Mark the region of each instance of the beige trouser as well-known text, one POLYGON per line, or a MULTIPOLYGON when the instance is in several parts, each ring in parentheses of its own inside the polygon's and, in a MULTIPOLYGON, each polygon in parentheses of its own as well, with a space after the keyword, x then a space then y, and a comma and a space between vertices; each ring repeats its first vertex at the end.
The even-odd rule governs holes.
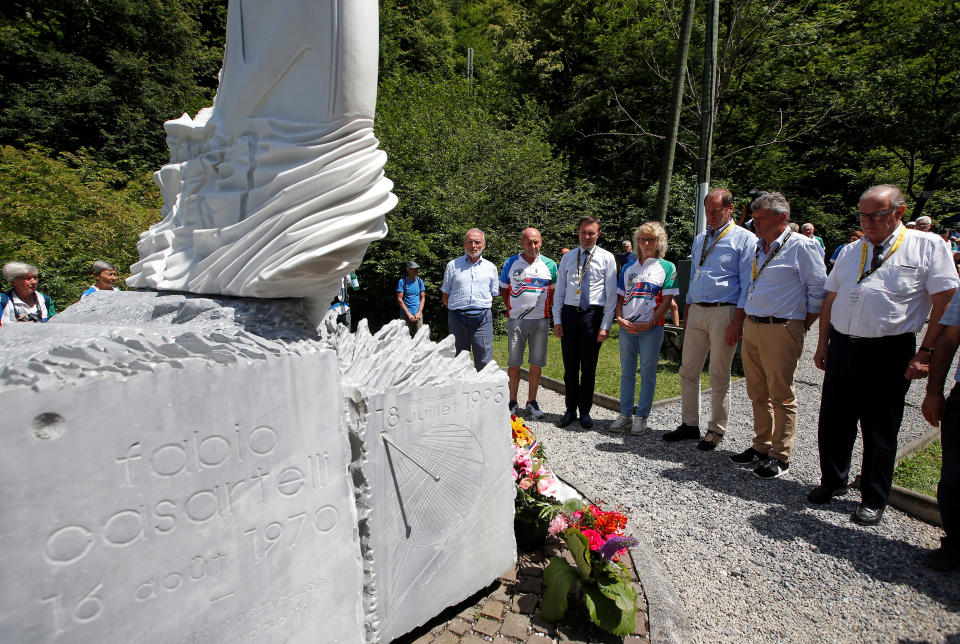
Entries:
POLYGON ((681 369, 682 423, 692 426, 699 426, 700 406, 700 376, 708 353, 710 354, 711 418, 707 428, 721 435, 725 432, 728 416, 728 394, 732 361, 736 350, 736 345, 731 346, 726 343, 725 332, 736 312, 736 306, 704 307, 692 304, 689 308, 684 334, 681 369))
POLYGON ((800 320, 790 320, 784 324, 757 324, 747 319, 744 324, 742 354, 748 396, 752 400, 755 433, 753 449, 785 462, 789 460, 796 433, 797 405, 794 388, 794 378, 802 350, 805 331, 804 322, 800 320))

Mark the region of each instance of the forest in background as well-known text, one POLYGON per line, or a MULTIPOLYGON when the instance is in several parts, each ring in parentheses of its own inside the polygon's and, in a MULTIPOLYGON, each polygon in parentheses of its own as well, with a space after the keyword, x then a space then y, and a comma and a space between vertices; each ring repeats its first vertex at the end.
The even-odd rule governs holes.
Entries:
MULTIPOLYGON (((428 288, 427 323, 445 329, 439 289, 445 262, 462 252, 462 234, 473 225, 488 231, 487 257, 499 265, 517 250, 521 228, 532 224, 544 233, 544 253, 558 260, 560 247, 576 245, 575 221, 584 212, 603 218, 602 246, 612 250, 653 213, 669 109, 682 3, 668 0, 380 0, 380 74, 376 128, 400 204, 387 217, 390 235, 371 245, 358 273, 362 289, 354 295, 354 318, 368 317, 375 328, 395 315, 395 285, 407 259, 416 259, 428 288), (473 84, 465 78, 467 47, 474 50, 473 84)), ((729 187, 743 204, 750 189, 777 190, 788 196, 796 222, 813 221, 830 251, 858 226, 855 201, 864 188, 879 182, 898 183, 908 195, 908 219, 927 213, 936 222, 960 210, 960 6, 952 0, 736 0, 721 3, 712 185, 729 187)), ((222 58, 227 2, 202 0, 7 0, 0 10, 0 263, 18 258, 41 267, 41 288, 63 306, 74 301, 91 280, 87 272, 93 259, 109 259, 125 271, 136 258, 135 239, 159 215, 160 197, 149 176, 168 159, 162 122, 211 104, 222 58)), ((696 10, 667 222, 672 260, 687 256, 692 236, 701 97, 704 6, 696 10)))

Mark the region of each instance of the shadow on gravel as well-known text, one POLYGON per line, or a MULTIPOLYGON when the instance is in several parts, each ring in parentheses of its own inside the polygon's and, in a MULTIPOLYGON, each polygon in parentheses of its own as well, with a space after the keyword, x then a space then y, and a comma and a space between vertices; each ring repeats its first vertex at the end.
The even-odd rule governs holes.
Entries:
MULTIPOLYGON (((868 528, 862 528, 846 521, 859 503, 859 493, 854 489, 825 506, 817 506, 816 511, 834 512, 840 515, 841 525, 835 525, 818 517, 805 497, 813 485, 792 480, 790 474, 773 481, 765 481, 752 476, 753 466, 735 465, 728 460, 735 451, 720 449, 706 453, 695 450, 693 441, 679 443, 663 443, 660 432, 653 432, 641 437, 612 438, 596 445, 596 449, 613 453, 635 453, 642 457, 679 463, 677 467, 663 470, 659 475, 679 487, 694 483, 727 495, 768 506, 765 511, 750 518, 753 529, 767 537, 786 542, 802 541, 815 547, 818 553, 849 561, 858 571, 880 582, 908 585, 955 611, 960 611, 960 575, 936 573, 924 567, 921 559, 926 549, 880 535, 868 528)), ((960 644, 960 634, 945 635, 946 641, 960 644)))
MULTIPOLYGON (((927 569, 921 561, 926 549, 878 534, 870 528, 864 528, 850 524, 839 526, 825 521, 812 512, 799 512, 783 507, 770 507, 762 514, 752 516, 749 520, 756 531, 770 538, 791 543, 798 539, 815 547, 819 554, 847 560, 860 572, 879 582, 908 585, 955 611, 960 610, 960 580, 956 575, 940 573, 927 569)), ((947 641, 960 642, 960 634, 947 635, 947 641)), ((849 510, 855 509, 856 503, 848 501, 849 510)))

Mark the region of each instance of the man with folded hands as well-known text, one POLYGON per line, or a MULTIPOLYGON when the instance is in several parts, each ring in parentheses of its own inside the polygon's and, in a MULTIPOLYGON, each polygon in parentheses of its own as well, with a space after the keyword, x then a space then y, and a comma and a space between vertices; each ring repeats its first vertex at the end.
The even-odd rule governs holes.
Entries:
POLYGON ((806 332, 819 315, 824 297, 825 268, 819 243, 801 234, 793 233, 789 227, 790 205, 781 193, 766 192, 753 201, 754 225, 758 240, 753 250, 746 254, 741 264, 741 284, 745 285, 738 303, 746 315, 741 352, 748 396, 753 405, 754 437, 751 447, 730 457, 734 463, 747 464, 759 461, 752 473, 760 479, 774 479, 788 471, 790 455, 796 434, 797 414, 794 379, 806 332))
POLYGON ((859 200, 859 220, 865 236, 843 249, 826 283, 827 294, 823 306, 818 347, 814 357, 816 367, 825 370, 818 428, 821 484, 808 494, 809 502, 823 505, 846 489, 858 423, 863 436, 863 462, 861 470, 861 502, 850 520, 863 525, 873 525, 880 521, 890 493, 905 399, 911 379, 927 377, 930 361, 943 327, 938 323, 960 282, 949 250, 939 237, 917 230, 909 230, 900 223, 907 206, 898 186, 881 185, 868 189, 859 200), (917 351, 915 334, 921 330, 929 314, 930 325, 917 351))

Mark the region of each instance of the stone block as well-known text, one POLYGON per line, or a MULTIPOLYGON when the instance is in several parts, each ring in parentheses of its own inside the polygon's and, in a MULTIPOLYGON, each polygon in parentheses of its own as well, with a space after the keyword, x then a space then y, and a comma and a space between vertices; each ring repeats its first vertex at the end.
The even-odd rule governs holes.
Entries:
POLYGON ((340 428, 342 402, 335 354, 316 348, 307 356, 264 350, 273 343, 237 333, 186 331, 161 335, 146 328, 136 332, 66 323, 4 328, 2 338, 6 369, 0 379, 0 408, 4 408, 5 445, 0 454, 0 513, 4 518, 0 564, 0 642, 159 642, 257 640, 268 642, 363 641, 362 578, 347 438, 340 428))
POLYGON ((539 601, 539 596, 534 594, 524 594, 526 595, 514 596, 514 610, 524 613, 529 614, 533 613, 536 609, 539 601))
POLYGON ((458 644, 460 638, 455 634, 451 632, 447 631, 442 631, 439 635, 434 641, 434 644, 458 644))
POLYGON ((504 610, 503 604, 498 601, 493 600, 489 600, 485 602, 481 611, 481 615, 496 620, 501 620, 503 616, 504 610))
POLYGON ((505 617, 500 629, 500 633, 504 636, 524 641, 528 638, 529 632, 530 621, 528 617, 509 612, 505 617))
POLYGON ((402 323, 394 323, 372 336, 363 329, 331 339, 340 357, 346 400, 348 429, 356 442, 365 446, 353 470, 359 479, 358 498, 364 532, 369 532, 365 556, 371 562, 373 582, 367 586, 377 598, 368 605, 368 620, 380 641, 391 641, 496 580, 499 572, 509 569, 517 560, 513 530, 513 504, 512 455, 505 374, 492 364, 478 373, 465 353, 451 359, 444 354, 451 345, 424 343, 421 334, 411 339, 402 323), (436 354, 410 359, 429 344, 436 354))
POLYGON ((473 630, 477 632, 492 637, 498 633, 500 626, 500 622, 482 616, 473 626, 473 630))

